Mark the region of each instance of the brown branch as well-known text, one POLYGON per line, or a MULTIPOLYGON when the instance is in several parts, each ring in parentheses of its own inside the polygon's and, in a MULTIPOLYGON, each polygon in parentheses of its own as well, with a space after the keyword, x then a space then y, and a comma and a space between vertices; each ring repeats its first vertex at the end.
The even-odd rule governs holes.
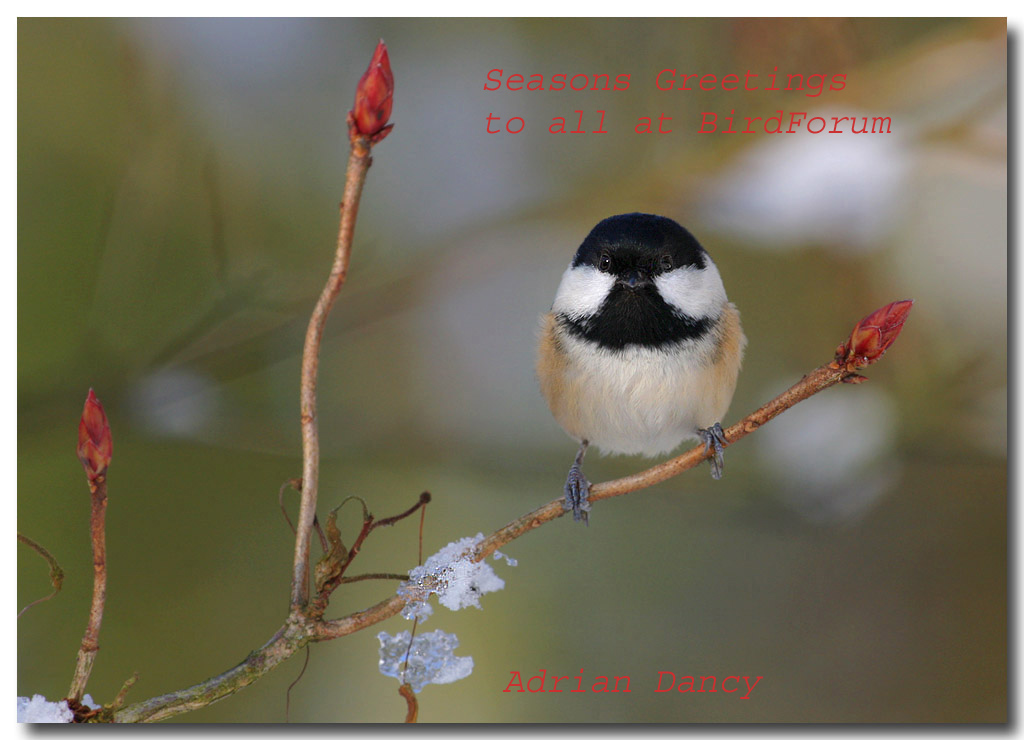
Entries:
POLYGON ((408 596, 395 595, 368 608, 339 619, 316 622, 313 639, 317 641, 327 641, 351 634, 378 623, 400 613, 410 599, 408 596))
MULTIPOLYGON (((814 370, 789 389, 724 431, 726 439, 730 444, 746 436, 797 403, 855 374, 831 363, 814 370)), ((592 486, 588 500, 594 502, 627 494, 659 483, 694 467, 715 453, 699 445, 676 457, 635 474, 592 486)), ((548 521, 558 518, 565 512, 561 497, 517 519, 493 533, 477 546, 474 556, 475 561, 481 560, 512 540, 548 521)))
MULTIPOLYGON (((753 432, 795 404, 856 374, 832 361, 811 372, 792 387, 724 431, 726 439, 730 445, 753 432)), ((592 503, 634 492, 666 480, 694 467, 714 454, 714 450, 707 450, 704 445, 699 445, 676 457, 635 474, 593 485, 590 490, 589 499, 592 503)), ((567 512, 563 506, 563 499, 559 498, 517 519, 498 530, 477 545, 473 559, 478 562, 509 542, 549 521, 560 517, 567 512)))
POLYGON ((375 521, 372 523, 371 530, 384 526, 391 526, 404 519, 410 516, 422 507, 425 507, 431 500, 431 494, 425 491, 420 496, 418 502, 407 510, 395 516, 375 521))
POLYGON ((398 693, 406 700, 407 706, 407 713, 405 723, 417 723, 418 719, 418 703, 414 693, 410 684, 404 682, 399 688, 398 693))
POLYGON ((112 710, 116 710, 122 706, 128 692, 138 680, 139 676, 138 672, 136 672, 124 682, 122 686, 111 705, 112 710))
POLYGON ((368 573, 355 576, 345 576, 338 579, 338 584, 344 584, 357 582, 367 580, 399 580, 404 581, 409 579, 408 574, 384 573, 368 573))
POLYGON ((316 414, 317 402, 317 381, 320 345, 326 320, 346 277, 361 193, 367 172, 372 162, 370 155, 372 145, 368 136, 352 135, 343 200, 340 207, 340 217, 334 263, 328 280, 313 311, 308 327, 303 352, 300 387, 300 400, 303 455, 302 487, 293 565, 291 603, 293 611, 304 608, 309 601, 309 583, 308 579, 310 540, 317 502, 319 467, 319 440, 316 414))
MULTIPOLYGON (((300 486, 301 494, 294 552, 289 618, 269 642, 233 669, 189 688, 132 705, 116 712, 113 719, 119 722, 156 721, 213 703, 251 683, 315 638, 320 618, 309 609, 309 576, 310 542, 315 524, 319 478, 319 443, 317 419, 317 380, 320 348, 327 318, 346 278, 362 189, 371 162, 371 148, 385 138, 393 127, 387 123, 391 113, 394 82, 385 45, 379 42, 368 68, 357 84, 354 107, 348 116, 350 148, 333 265, 329 276, 310 318, 303 350, 300 383, 300 403, 303 452, 303 468, 300 486)), ((87 426, 85 416, 80 427, 79 455, 91 481, 104 471, 110 454, 109 430, 98 403, 87 426)), ((364 523, 364 530, 346 561, 347 566, 372 526, 372 518, 364 523)), ((363 624, 361 616, 356 614, 348 618, 353 632, 363 624)), ((318 529, 325 551, 328 545, 322 531, 318 529)), ((90 402, 95 400, 91 391, 85 411, 90 412, 90 402)), ((78 671, 71 694, 76 694, 78 671)), ((398 520, 394 519, 380 522, 386 525, 398 520)), ((278 500, 284 499, 282 487, 278 500)), ((426 502, 421 496, 419 507, 426 502)))
POLYGON ((388 124, 393 104, 394 80, 385 44, 379 41, 369 65, 357 84, 354 105, 347 118, 350 146, 334 261, 330 275, 311 316, 304 344, 300 382, 300 402, 303 451, 303 468, 301 498, 293 565, 291 605, 293 613, 298 613, 307 607, 309 600, 309 557, 311 530, 315 519, 319 479, 319 440, 316 414, 319 352, 327 317, 346 278, 360 199, 367 172, 372 163, 371 149, 389 134, 393 126, 388 124))
MULTIPOLYGON (((792 387, 727 429, 724 434, 730 444, 750 434, 792 406, 823 390, 847 379, 861 378, 851 369, 834 361, 811 372, 792 387)), ((644 489, 675 476, 697 465, 715 453, 699 445, 678 456, 633 475, 593 485, 588 498, 592 503, 644 489)), ((546 523, 559 518, 566 513, 563 503, 564 499, 560 497, 516 519, 493 533, 478 544, 474 550, 472 560, 479 562, 506 544, 546 523)), ((341 619, 325 621, 318 630, 316 640, 333 639, 382 621, 399 612, 414 597, 397 594, 368 609, 341 619)))
POLYGON ((94 577, 93 596, 86 630, 83 636, 68 697, 75 702, 80 702, 99 647, 98 638, 104 610, 106 591, 106 575, 105 516, 107 504, 107 488, 105 476, 101 475, 90 481, 91 497, 91 506, 90 529, 93 553, 94 577))

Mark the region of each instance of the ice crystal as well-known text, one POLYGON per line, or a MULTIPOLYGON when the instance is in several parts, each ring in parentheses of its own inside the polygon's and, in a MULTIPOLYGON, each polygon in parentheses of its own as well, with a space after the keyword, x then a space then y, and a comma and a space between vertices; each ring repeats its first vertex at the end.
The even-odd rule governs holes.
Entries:
POLYGON ((518 566, 518 561, 515 559, 510 557, 499 551, 495 551, 493 555, 494 560, 499 560, 503 558, 506 560, 508 566, 513 567, 518 566))
POLYGON ((420 623, 425 622, 433 613, 433 607, 425 600, 416 600, 408 603, 403 609, 401 614, 405 619, 410 620, 418 619, 420 623))
POLYGON ((496 575, 490 565, 480 562, 473 562, 471 558, 472 549, 485 538, 480 532, 476 537, 468 537, 447 545, 429 558, 423 565, 409 571, 410 580, 399 587, 399 594, 415 596, 417 601, 423 601, 432 593, 436 593, 440 604, 452 610, 457 610, 469 606, 480 608, 479 600, 482 594, 503 589, 504 581, 496 575))
POLYGON ((379 654, 379 668, 382 674, 393 677, 410 684, 414 692, 419 693, 426 684, 447 684, 467 677, 473 671, 473 660, 471 656, 455 657, 454 650, 460 645, 456 635, 438 630, 418 635, 410 643, 411 635, 408 630, 393 636, 382 630, 377 636, 380 643, 379 654), (408 667, 404 666, 408 652, 408 667))

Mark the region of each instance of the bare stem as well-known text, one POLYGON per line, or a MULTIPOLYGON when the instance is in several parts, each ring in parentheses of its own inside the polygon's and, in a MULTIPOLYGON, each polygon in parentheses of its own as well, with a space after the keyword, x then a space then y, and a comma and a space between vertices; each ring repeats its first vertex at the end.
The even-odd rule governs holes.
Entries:
POLYGON ((431 494, 428 492, 423 492, 420 497, 417 503, 404 512, 392 517, 374 521, 370 529, 374 529, 384 526, 392 526, 402 520, 410 516, 422 507, 425 507, 431 500, 431 494))
POLYGON ((98 640, 105 602, 107 573, 106 569, 105 516, 107 504, 107 490, 105 477, 101 475, 90 482, 91 496, 91 506, 90 529, 93 553, 94 575, 93 596, 87 626, 83 636, 68 697, 76 703, 81 701, 99 647, 98 640))
POLYGON ((50 580, 54 590, 50 593, 33 601, 21 609, 18 614, 18 618, 29 609, 37 604, 50 599, 56 595, 60 590, 62 586, 64 576, 64 572, 52 554, 44 547, 30 538, 19 532, 17 534, 18 541, 28 546, 37 552, 47 563, 50 569, 50 580))
POLYGON ((412 689, 411 685, 407 683, 403 683, 399 689, 399 694, 406 700, 407 706, 407 713, 405 723, 417 723, 418 719, 418 702, 412 689))
POLYGON ((134 672, 132 676, 125 681, 112 703, 111 708, 115 710, 119 708, 123 705, 126 696, 128 692, 137 681, 139 677, 138 672, 134 672))
POLYGON ((357 582, 367 580, 399 580, 404 581, 409 579, 409 575, 392 573, 368 573, 355 576, 345 576, 338 579, 338 584, 344 584, 357 582))
POLYGON ((292 581, 291 605, 293 610, 303 609, 309 601, 309 583, 308 579, 310 540, 317 505, 319 465, 319 444, 317 418, 317 382, 320 347, 326 320, 346 277, 361 193, 367 172, 371 164, 371 143, 368 137, 352 136, 343 200, 340 207, 340 220, 334 262, 330 275, 311 316, 305 340, 301 371, 300 400, 303 449, 303 465, 301 499, 297 528, 292 581))

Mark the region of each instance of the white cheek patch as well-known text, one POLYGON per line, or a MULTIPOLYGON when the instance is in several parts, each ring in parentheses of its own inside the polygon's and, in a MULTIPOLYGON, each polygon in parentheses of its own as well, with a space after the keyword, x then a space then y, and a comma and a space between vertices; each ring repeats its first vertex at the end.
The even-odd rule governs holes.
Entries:
POLYGON ((655 280, 655 284, 662 298, 671 306, 686 315, 694 318, 717 317, 727 299, 723 283, 716 267, 710 259, 706 259, 706 266, 702 268, 690 266, 679 268, 657 276, 655 280))
POLYGON ((575 268, 571 266, 564 273, 552 307, 555 313, 564 314, 572 318, 587 318, 596 314, 614 285, 615 279, 612 275, 600 272, 596 267, 582 265, 575 268))

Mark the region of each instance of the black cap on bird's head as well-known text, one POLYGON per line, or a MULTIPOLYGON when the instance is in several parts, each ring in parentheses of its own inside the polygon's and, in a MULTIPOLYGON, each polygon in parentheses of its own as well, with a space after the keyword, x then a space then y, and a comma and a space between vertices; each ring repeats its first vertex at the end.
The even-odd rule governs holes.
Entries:
POLYGON ((563 324, 570 333, 610 349, 619 349, 632 345, 656 347, 705 336, 720 312, 725 296, 717 270, 709 256, 691 233, 670 218, 650 214, 630 213, 610 217, 597 224, 580 245, 560 287, 553 307, 563 324))
POLYGON ((654 276, 673 269, 689 267, 702 268, 706 266, 706 252, 691 233, 672 219, 651 214, 629 213, 606 218, 594 227, 577 250, 572 266, 588 265, 614 275, 622 282, 632 287, 650 281, 654 276))

